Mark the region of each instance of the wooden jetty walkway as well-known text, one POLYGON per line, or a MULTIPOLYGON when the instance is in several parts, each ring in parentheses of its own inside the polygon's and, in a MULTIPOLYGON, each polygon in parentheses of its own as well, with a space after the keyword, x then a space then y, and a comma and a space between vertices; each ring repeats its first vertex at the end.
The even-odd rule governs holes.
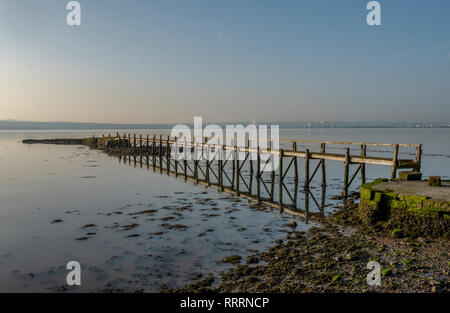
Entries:
POLYGON ((324 204, 324 191, 327 184, 326 175, 326 161, 336 161, 344 163, 342 196, 347 198, 349 188, 360 172, 361 183, 366 183, 366 167, 374 164, 391 167, 391 179, 396 179, 397 169, 412 169, 420 173, 421 166, 422 144, 395 144, 385 143, 321 141, 280 139, 280 149, 272 149, 270 141, 267 149, 252 148, 249 141, 243 148, 236 145, 222 145, 208 144, 208 138, 193 138, 188 142, 184 142, 183 148, 199 151, 205 156, 216 151, 231 151, 232 159, 209 159, 208 157, 190 160, 181 160, 171 157, 171 148, 175 146, 175 151, 182 151, 178 138, 165 135, 118 134, 89 138, 83 142, 117 155, 120 160, 142 166, 189 181, 246 199, 257 204, 263 204, 287 213, 304 217, 309 213, 297 208, 297 194, 299 190, 299 159, 304 159, 304 177, 302 187, 309 204, 310 195, 317 206, 323 210, 324 204), (310 184, 320 169, 322 190, 322 206, 317 202, 310 190, 310 184), (386 147, 392 149, 392 158, 370 155, 378 151, 367 150, 367 147, 386 147), (410 159, 399 159, 400 149, 415 148, 415 157, 410 159), (271 158, 278 158, 278 169, 265 169, 271 158), (310 149, 298 150, 299 144, 318 145, 317 152, 310 149), (351 154, 351 147, 359 147, 359 154, 351 154), (237 153, 245 153, 245 160, 238 160, 237 153), (344 153, 331 153, 327 150, 342 149, 344 153), (256 154, 256 160, 252 160, 250 153, 256 154), (267 162, 261 162, 267 154, 267 162))

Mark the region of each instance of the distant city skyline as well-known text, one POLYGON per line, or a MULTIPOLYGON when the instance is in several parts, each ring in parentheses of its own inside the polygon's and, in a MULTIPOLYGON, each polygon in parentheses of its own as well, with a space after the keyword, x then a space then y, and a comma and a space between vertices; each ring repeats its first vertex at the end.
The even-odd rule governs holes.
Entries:
POLYGON ((450 2, 443 0, 381 1, 382 26, 368 26, 366 20, 368 0, 340 1, 327 0, 289 1, 227 1, 217 0, 173 1, 115 0, 95 1, 79 0, 82 7, 82 26, 66 26, 66 1, 1 0, 0 9, 0 120, 117 123, 160 124, 192 123, 194 116, 203 116, 207 123, 242 121, 292 122, 303 121, 434 123, 450 121, 450 2))

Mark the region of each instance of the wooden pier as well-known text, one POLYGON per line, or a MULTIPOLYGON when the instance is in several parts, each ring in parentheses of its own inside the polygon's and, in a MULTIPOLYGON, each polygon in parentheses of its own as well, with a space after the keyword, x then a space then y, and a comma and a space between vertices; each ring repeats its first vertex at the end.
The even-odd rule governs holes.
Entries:
POLYGON ((263 204, 287 213, 304 217, 309 213, 299 209, 297 205, 297 194, 302 186, 308 205, 310 196, 318 208, 323 210, 324 204, 319 204, 310 191, 310 185, 314 177, 321 171, 322 199, 327 183, 326 177, 327 161, 343 162, 343 197, 349 196, 349 188, 360 172, 361 183, 366 183, 366 167, 373 165, 387 166, 391 168, 391 179, 396 179, 397 169, 412 169, 419 172, 421 167, 422 144, 403 144, 298 140, 281 139, 279 149, 272 149, 270 141, 266 149, 250 147, 248 140, 246 146, 207 144, 209 138, 194 138, 180 146, 178 139, 165 135, 156 135, 118 134, 114 136, 109 135, 98 138, 93 137, 92 141, 97 146, 115 154, 122 160, 131 164, 145 166, 161 173, 182 178, 186 181, 212 188, 246 199, 257 204, 263 204), (179 160, 170 156, 172 147, 181 152, 184 148, 193 151, 201 151, 201 157, 193 160, 179 160), (384 147, 392 149, 392 157, 375 156, 376 151, 372 151, 367 147, 384 147), (233 157, 229 159, 208 159, 209 154, 217 151, 228 151, 233 157), (414 159, 399 159, 400 149, 410 149, 414 149, 414 159), (300 187, 299 168, 299 159, 304 159, 304 178, 300 187), (265 168, 274 157, 278 159, 278 169, 265 168), (318 145, 316 152, 312 148, 298 149, 299 145, 318 145), (238 153, 244 153, 245 157, 242 161, 236 157, 238 153), (330 153, 329 150, 341 150, 345 153, 330 153), (252 160, 250 153, 256 154, 256 160, 252 160), (360 153, 351 154, 356 149, 360 153), (267 159, 264 165, 263 159, 267 159))

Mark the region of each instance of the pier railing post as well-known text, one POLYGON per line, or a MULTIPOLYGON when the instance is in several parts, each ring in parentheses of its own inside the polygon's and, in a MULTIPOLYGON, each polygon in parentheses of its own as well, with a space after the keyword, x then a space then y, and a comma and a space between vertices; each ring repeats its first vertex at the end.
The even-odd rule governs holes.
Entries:
POLYGON ((275 179, 275 174, 274 163, 274 156, 272 152, 272 142, 270 139, 269 144, 269 156, 271 159, 271 183, 270 198, 270 202, 273 202, 274 198, 275 179))
POLYGON ((170 175, 170 144, 170 136, 167 136, 166 149, 166 162, 167 174, 170 175))
POLYGON ((399 145, 397 144, 394 145, 394 150, 392 163, 391 180, 395 179, 396 177, 397 164, 398 160, 399 145))
MULTIPOLYGON (((364 184, 366 183, 366 165, 365 163, 361 163, 361 183, 364 184)), ((360 148, 360 156, 365 159, 367 151, 366 149, 366 145, 361 145, 360 148)))
POLYGON ((236 165, 236 190, 237 196, 240 196, 240 171, 239 152, 239 145, 238 147, 235 143, 234 150, 235 154, 234 154, 236 165))
POLYGON ((205 154, 206 163, 205 172, 205 176, 206 182, 208 187, 210 187, 210 160, 209 162, 210 154, 210 148, 208 144, 207 143, 207 138, 205 138, 204 148, 205 154))
POLYGON ((218 153, 220 153, 218 163, 219 178, 219 182, 220 192, 222 192, 224 191, 223 182, 223 163, 224 149, 223 151, 224 146, 222 144, 219 149, 218 153))
POLYGON ((248 156, 250 168, 250 176, 254 175, 253 174, 253 164, 252 155, 253 157, 251 150, 250 152, 251 146, 251 141, 249 140, 247 140, 247 146, 248 156))
MULTIPOLYGON (((297 156, 294 156, 294 182, 298 182, 298 171, 297 156)), ((297 142, 295 141, 293 141, 293 151, 296 152, 297 150, 297 142)))
POLYGON ((198 151, 198 147, 196 143, 194 141, 193 145, 194 144, 195 157, 194 162, 194 175, 196 182, 197 185, 199 182, 198 168, 199 164, 198 151))
MULTIPOLYGON (((325 159, 324 157, 321 161, 322 179, 322 187, 325 187, 326 185, 326 164, 325 159)), ((326 145, 325 143, 321 143, 321 153, 324 154, 326 153, 326 145)))
POLYGON ((344 185, 343 196, 346 197, 348 196, 348 183, 349 175, 350 157, 350 149, 346 147, 345 162, 344 181, 344 185))
POLYGON ((283 151, 281 148, 279 151, 279 203, 280 211, 284 210, 283 209, 283 151))
POLYGON ((304 188, 305 190, 309 189, 309 184, 310 176, 309 172, 310 166, 310 154, 309 149, 306 149, 305 152, 305 179, 304 188))
POLYGON ((419 172, 421 171, 421 167, 422 151, 422 146, 421 144, 416 146, 416 163, 417 163, 416 167, 416 171, 419 172))
POLYGON ((153 135, 152 144, 152 155, 153 167, 154 172, 156 168, 156 135, 153 135))
POLYGON ((160 172, 162 175, 163 169, 163 164, 162 160, 163 158, 162 153, 163 155, 162 144, 163 142, 162 135, 160 135, 159 142, 159 160, 160 172))
POLYGON ((260 191, 261 177, 260 160, 260 148, 258 144, 257 149, 257 173, 256 177, 257 181, 257 200, 259 206, 261 203, 261 196, 260 191))
POLYGON ((179 176, 178 175, 178 152, 179 154, 178 148, 178 144, 177 137, 174 137, 174 141, 175 157, 175 177, 179 176))

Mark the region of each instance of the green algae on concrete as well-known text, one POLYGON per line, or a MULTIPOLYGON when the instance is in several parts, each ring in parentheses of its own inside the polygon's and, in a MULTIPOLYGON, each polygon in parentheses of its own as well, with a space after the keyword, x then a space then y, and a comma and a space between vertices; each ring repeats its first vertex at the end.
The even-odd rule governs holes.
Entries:
POLYGON ((427 181, 389 181, 386 179, 378 179, 373 182, 361 185, 360 199, 360 203, 358 207, 358 216, 364 222, 370 224, 375 224, 381 221, 390 223, 393 229, 398 228, 404 228, 407 233, 411 230, 421 231, 425 228, 427 233, 439 236, 444 234, 448 234, 450 227, 450 183, 444 182, 441 187, 429 187, 427 181), (408 225, 408 223, 415 224, 417 225, 408 225))
POLYGON ((430 176, 428 179, 428 185, 432 187, 436 187, 441 186, 441 177, 439 176, 430 176))
POLYGON ((420 172, 414 171, 401 171, 403 172, 399 172, 399 179, 407 181, 420 181, 422 177, 422 175, 420 172))

